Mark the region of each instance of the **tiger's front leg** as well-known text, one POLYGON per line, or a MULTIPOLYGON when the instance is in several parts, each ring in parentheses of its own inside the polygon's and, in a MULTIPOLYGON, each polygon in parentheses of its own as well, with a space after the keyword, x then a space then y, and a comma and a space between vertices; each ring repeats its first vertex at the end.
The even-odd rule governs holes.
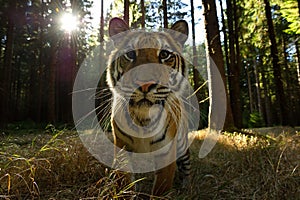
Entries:
POLYGON ((125 172, 119 172, 122 177, 118 177, 118 181, 119 181, 118 185, 126 186, 130 184, 132 181, 132 174, 128 172, 131 171, 130 158, 127 151, 128 151, 128 146, 124 141, 117 137, 117 133, 118 129, 115 123, 113 122, 112 124, 114 140, 114 147, 115 145, 114 154, 114 160, 113 167, 116 169, 124 171, 125 172))
POLYGON ((175 174, 176 166, 176 162, 174 162, 169 165, 155 172, 155 179, 152 194, 156 196, 158 196, 162 195, 166 192, 172 188, 175 174))
POLYGON ((177 146, 176 140, 174 140, 171 145, 167 152, 161 152, 162 154, 157 156, 155 161, 156 165, 157 166, 161 166, 161 163, 158 162, 169 163, 171 163, 166 166, 162 168, 155 171, 155 176, 152 193, 153 195, 158 196, 162 195, 172 188, 176 169, 176 144, 177 146))

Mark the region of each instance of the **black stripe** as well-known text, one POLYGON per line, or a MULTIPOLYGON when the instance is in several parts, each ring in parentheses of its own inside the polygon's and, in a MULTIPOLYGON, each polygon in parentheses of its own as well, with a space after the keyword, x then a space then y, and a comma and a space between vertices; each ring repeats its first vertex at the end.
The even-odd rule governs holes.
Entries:
POLYGON ((116 125, 115 126, 117 129, 117 131, 127 138, 133 143, 134 143, 134 142, 133 138, 129 135, 125 133, 116 125))
POLYGON ((166 136, 169 126, 169 123, 165 129, 165 131, 161 138, 156 139, 158 140, 153 141, 152 140, 150 144, 152 145, 160 142, 164 140, 166 136))
POLYGON ((111 68, 110 73, 111 79, 112 81, 112 85, 115 86, 116 86, 117 82, 119 79, 119 75, 118 73, 116 78, 115 76, 115 72, 117 69, 117 60, 115 60, 111 63, 110 68, 111 68))
POLYGON ((186 74, 185 75, 186 70, 185 61, 183 57, 180 56, 182 69, 182 74, 185 78, 186 74))
POLYGON ((189 161, 190 157, 189 154, 186 153, 186 154, 179 158, 178 161, 180 162, 184 162, 189 161))
POLYGON ((188 148, 189 147, 185 144, 187 143, 179 143, 178 141, 177 154, 178 155, 180 155, 180 159, 184 157, 186 154, 186 152, 188 148))
POLYGON ((171 67, 178 72, 179 72, 178 59, 177 55, 174 54, 174 61, 175 59, 174 63, 175 64, 171 67))
POLYGON ((178 72, 182 73, 181 63, 180 62, 181 60, 179 55, 176 55, 176 60, 178 67, 178 72))
POLYGON ((185 154, 179 158, 178 158, 176 162, 178 167, 178 170, 186 176, 189 176, 190 174, 191 167, 190 158, 190 154, 188 149, 185 154))

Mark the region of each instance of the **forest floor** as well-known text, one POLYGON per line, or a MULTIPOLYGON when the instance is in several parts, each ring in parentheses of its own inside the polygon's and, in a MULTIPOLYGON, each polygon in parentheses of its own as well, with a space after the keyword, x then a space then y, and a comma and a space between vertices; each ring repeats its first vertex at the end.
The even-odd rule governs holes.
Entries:
MULTIPOLYGON (((192 186, 182 191, 175 182, 174 189, 163 197, 156 197, 155 199, 234 199, 300 199, 300 135, 299 128, 279 127, 248 130, 239 133, 225 133, 220 137, 212 151, 206 157, 199 159, 198 154, 205 135, 205 130, 195 133, 197 137, 191 146, 192 158, 192 186)), ((65 130, 59 130, 51 127, 43 130, 28 129, 24 130, 3 130, 0 134, 0 199, 50 199, 54 200, 69 199, 132 199, 138 194, 132 190, 134 184, 124 185, 122 181, 122 174, 115 170, 109 169, 96 160, 85 148, 75 131, 65 130)))

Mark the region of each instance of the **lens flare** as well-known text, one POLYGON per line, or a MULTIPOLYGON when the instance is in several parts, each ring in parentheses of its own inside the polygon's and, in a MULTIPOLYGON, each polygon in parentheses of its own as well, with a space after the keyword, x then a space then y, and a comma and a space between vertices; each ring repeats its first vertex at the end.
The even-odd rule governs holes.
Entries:
POLYGON ((61 29, 69 33, 77 29, 78 28, 79 22, 76 16, 75 16, 71 13, 66 13, 62 15, 60 21, 61 25, 61 29))

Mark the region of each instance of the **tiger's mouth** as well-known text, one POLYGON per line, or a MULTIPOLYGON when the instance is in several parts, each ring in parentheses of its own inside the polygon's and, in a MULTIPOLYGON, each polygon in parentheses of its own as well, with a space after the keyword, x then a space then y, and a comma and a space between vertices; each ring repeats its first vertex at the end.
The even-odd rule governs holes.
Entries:
POLYGON ((131 106, 146 107, 150 107, 154 105, 156 103, 149 101, 151 100, 149 100, 145 98, 142 99, 136 102, 133 100, 129 101, 131 102, 131 106))
POLYGON ((141 107, 139 108, 151 107, 156 104, 160 105, 164 105, 165 100, 159 100, 151 101, 146 98, 144 98, 138 101, 131 99, 129 101, 129 105, 133 107, 141 107))
POLYGON ((142 99, 138 101, 135 101, 131 99, 129 105, 129 109, 130 115, 133 121, 136 125, 144 127, 149 126, 154 126, 158 121, 160 119, 164 102, 163 100, 155 101, 153 102, 145 98, 142 99))
POLYGON ((167 100, 168 96, 168 90, 161 91, 161 86, 157 84, 153 84, 153 81, 146 82, 138 82, 140 87, 135 88, 133 93, 129 96, 129 105, 128 103, 129 113, 131 118, 136 125, 144 127, 154 126, 158 122, 161 117, 164 105, 167 100))

